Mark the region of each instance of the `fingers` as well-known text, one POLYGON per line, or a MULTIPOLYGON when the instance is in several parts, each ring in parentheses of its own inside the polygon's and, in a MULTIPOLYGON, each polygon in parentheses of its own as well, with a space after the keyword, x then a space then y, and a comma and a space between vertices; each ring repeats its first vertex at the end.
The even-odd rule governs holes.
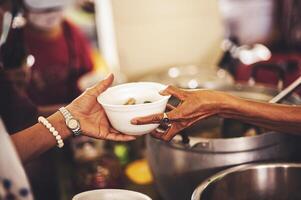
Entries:
POLYGON ((168 104, 167 103, 166 109, 169 111, 176 109, 176 107, 172 106, 174 105, 168 104))
POLYGON ((103 92, 109 87, 111 86, 114 80, 114 76, 113 74, 109 74, 106 78, 91 88, 87 90, 89 90, 89 92, 90 92, 97 96, 103 92))
POLYGON ((162 135, 163 137, 164 133, 156 132, 158 131, 154 131, 150 133, 152 137, 153 136, 155 138, 163 140, 162 139, 162 135))
POLYGON ((163 113, 159 113, 161 114, 155 114, 143 117, 135 118, 131 120, 131 123, 135 125, 141 125, 146 124, 159 123, 160 121, 163 117, 163 113))
POLYGON ((170 95, 174 96, 179 99, 182 100, 184 100, 186 96, 186 92, 185 91, 180 89, 173 86, 168 86, 165 90, 161 91, 160 94, 166 96, 166 95, 170 95))
POLYGON ((104 139, 115 141, 131 141, 136 139, 136 137, 129 135, 127 135, 119 133, 109 133, 104 139))
POLYGON ((166 132, 157 131, 157 129, 151 133, 152 136, 158 139, 168 142, 176 135, 182 130, 180 129, 178 129, 177 126, 173 125, 168 129, 167 128, 166 132))
POLYGON ((123 134, 112 128, 110 128, 105 126, 101 126, 100 128, 99 126, 99 133, 97 137, 99 139, 109 140, 116 141, 131 141, 136 139, 136 137, 129 135, 123 134))
POLYGON ((108 134, 109 136, 110 133, 110 127, 105 125, 104 127, 104 125, 100 125, 99 127, 98 134, 99 138, 106 138, 108 134))
POLYGON ((183 130, 184 127, 181 127, 180 125, 180 127, 175 124, 173 125, 172 125, 170 129, 165 133, 167 134, 165 134, 160 138, 165 141, 169 141, 182 130, 183 130))
MULTIPOLYGON (((160 114, 155 114, 142 117, 135 118, 131 120, 131 122, 133 125, 137 125, 152 124, 160 123, 164 116, 163 117, 163 113, 158 113, 160 114)), ((178 120, 177 119, 176 117, 171 117, 172 115, 170 114, 174 111, 170 111, 172 112, 166 113, 166 114, 169 119, 169 120, 174 121, 178 120)))
MULTIPOLYGON (((160 122, 163 118, 163 113, 158 113, 160 114, 155 114, 146 116, 138 117, 131 120, 131 123, 134 125, 138 125, 151 124, 160 123, 160 122)), ((170 106, 167 107, 173 108, 170 112, 166 112, 166 114, 169 120, 172 121, 177 121, 186 120, 191 117, 189 116, 184 116, 182 110, 184 110, 185 105, 183 104, 182 104, 176 108, 170 105, 170 106)))
POLYGON ((175 122, 171 124, 170 128, 166 129, 166 131, 158 131, 158 129, 157 129, 151 133, 152 136, 161 140, 167 141, 167 142, 171 140, 174 136, 178 134, 183 130, 188 127, 192 125, 198 121, 204 119, 208 117, 210 117, 210 115, 204 115, 202 116, 196 117, 189 120, 190 121, 175 122))
POLYGON ((136 139, 136 137, 129 135, 123 134, 116 130, 112 128, 111 127, 109 131, 111 131, 107 134, 105 139, 111 140, 114 141, 131 141, 136 139))

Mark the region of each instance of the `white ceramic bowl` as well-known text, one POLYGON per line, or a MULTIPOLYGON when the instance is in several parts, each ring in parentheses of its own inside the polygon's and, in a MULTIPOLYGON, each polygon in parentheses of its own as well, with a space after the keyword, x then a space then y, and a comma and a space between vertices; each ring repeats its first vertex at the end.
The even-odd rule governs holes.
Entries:
POLYGON ((102 189, 98 190, 94 190, 81 193, 75 196, 74 196, 72 200, 152 200, 151 198, 141 193, 136 192, 127 190, 113 189, 102 189))
POLYGON ((115 86, 110 88, 104 92, 98 97, 98 101, 103 107, 112 126, 117 130, 123 133, 134 135, 141 135, 149 133, 159 126, 158 124, 138 125, 132 125, 130 121, 134 118, 148 115, 153 114, 160 113, 164 112, 167 104, 167 102, 170 96, 163 96, 159 94, 160 91, 165 89, 166 86, 158 83, 148 82, 134 82, 115 86), (137 101, 135 105, 123 105, 129 98, 133 98, 137 101), (143 101, 151 101, 151 103, 144 104, 143 101))

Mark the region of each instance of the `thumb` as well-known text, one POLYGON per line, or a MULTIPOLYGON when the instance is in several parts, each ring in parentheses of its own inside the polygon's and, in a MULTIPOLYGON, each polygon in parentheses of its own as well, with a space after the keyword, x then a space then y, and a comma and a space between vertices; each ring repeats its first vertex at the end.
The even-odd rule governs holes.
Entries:
POLYGON ((97 84, 91 88, 89 89, 93 94, 98 95, 105 91, 107 88, 111 86, 114 80, 114 76, 112 73, 108 75, 105 79, 101 81, 97 84))
POLYGON ((164 96, 171 95, 181 100, 184 100, 186 95, 186 92, 176 87, 169 85, 165 90, 161 91, 160 90, 160 94, 164 96))

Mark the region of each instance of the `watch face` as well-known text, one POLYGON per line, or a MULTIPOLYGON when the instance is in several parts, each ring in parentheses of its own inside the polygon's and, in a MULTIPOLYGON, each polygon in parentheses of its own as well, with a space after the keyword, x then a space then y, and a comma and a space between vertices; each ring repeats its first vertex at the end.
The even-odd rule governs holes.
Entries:
POLYGON ((78 128, 79 123, 78 122, 76 119, 70 119, 68 122, 68 126, 70 129, 74 129, 78 128))

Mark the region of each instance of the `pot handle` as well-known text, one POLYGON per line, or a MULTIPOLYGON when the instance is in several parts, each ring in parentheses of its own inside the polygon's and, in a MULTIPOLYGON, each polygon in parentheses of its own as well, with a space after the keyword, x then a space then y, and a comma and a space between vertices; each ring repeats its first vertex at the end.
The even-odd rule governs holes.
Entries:
POLYGON ((173 141, 177 143, 181 143, 186 145, 190 148, 195 148, 197 145, 197 147, 202 149, 207 150, 211 148, 210 141, 209 139, 201 138, 190 137, 184 134, 185 135, 176 135, 173 139, 173 141))

